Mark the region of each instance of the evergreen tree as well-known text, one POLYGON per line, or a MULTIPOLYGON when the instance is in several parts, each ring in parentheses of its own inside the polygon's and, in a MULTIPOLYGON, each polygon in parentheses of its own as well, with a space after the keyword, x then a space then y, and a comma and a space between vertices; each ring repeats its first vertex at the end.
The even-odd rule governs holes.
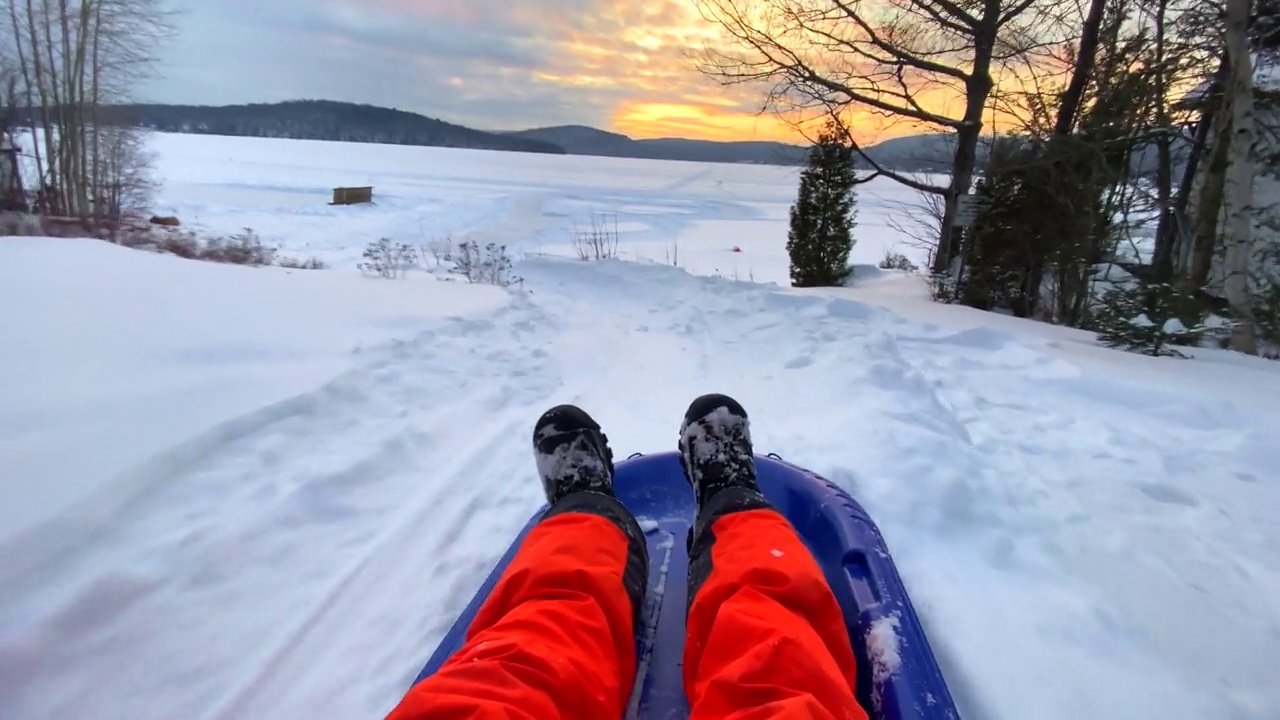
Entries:
POLYGON ((854 241, 852 235, 856 209, 853 149, 842 141, 834 128, 829 126, 809 152, 808 165, 802 172, 797 201, 791 208, 787 249, 789 254, 791 279, 794 287, 842 286, 849 276, 848 260, 854 241))
POLYGON ((1197 344, 1203 338, 1213 334, 1204 323, 1204 314, 1194 295, 1171 283, 1137 281, 1129 283, 1117 283, 1107 290, 1093 316, 1093 328, 1102 344, 1140 354, 1186 358, 1185 354, 1174 348, 1176 344, 1197 344))

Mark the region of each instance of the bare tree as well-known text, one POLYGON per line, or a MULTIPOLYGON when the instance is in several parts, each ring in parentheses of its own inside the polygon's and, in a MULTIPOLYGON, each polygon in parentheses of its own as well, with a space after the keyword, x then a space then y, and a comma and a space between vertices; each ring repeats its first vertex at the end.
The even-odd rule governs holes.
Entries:
POLYGON ((1059 102, 1059 108, 1054 129, 1054 136, 1065 136, 1071 133, 1084 102, 1089 81, 1092 75, 1098 51, 1104 14, 1109 0, 1091 0, 1088 13, 1083 24, 1076 58, 1070 80, 1059 102))
POLYGON ((977 150, 994 75, 1000 64, 1023 55, 1045 41, 1037 28, 1052 27, 1036 14, 1056 12, 1057 2, 1037 6, 1034 0, 694 0, 702 16, 721 30, 723 44, 710 44, 699 59, 700 70, 726 84, 766 84, 765 107, 803 113, 814 111, 838 115, 857 108, 891 119, 955 134, 955 151, 949 185, 933 185, 882 167, 856 148, 875 176, 884 176, 916 190, 945 197, 946 206, 934 262, 935 272, 947 269, 958 254, 960 235, 954 224, 957 197, 970 191, 977 162, 977 150), (946 108, 947 100, 959 98, 959 112, 946 108))
POLYGON ((1228 221, 1224 267, 1225 277, 1224 292, 1238 324, 1231 335, 1231 349, 1250 354, 1258 354, 1249 284, 1249 266, 1252 254, 1253 189, 1254 162, 1252 153, 1254 142, 1253 63, 1249 45, 1250 0, 1227 0, 1225 38, 1231 69, 1227 90, 1231 111, 1232 127, 1228 179, 1224 198, 1228 221))
POLYGON ((0 40, 14 49, 20 78, 19 91, 26 102, 25 113, 40 183, 36 206, 46 213, 98 220, 119 218, 130 198, 136 199, 145 186, 146 159, 136 132, 122 118, 109 116, 109 106, 130 101, 132 89, 154 68, 156 47, 172 32, 168 14, 161 9, 159 0, 0 0, 0 16, 5 22, 8 36, 0 40))

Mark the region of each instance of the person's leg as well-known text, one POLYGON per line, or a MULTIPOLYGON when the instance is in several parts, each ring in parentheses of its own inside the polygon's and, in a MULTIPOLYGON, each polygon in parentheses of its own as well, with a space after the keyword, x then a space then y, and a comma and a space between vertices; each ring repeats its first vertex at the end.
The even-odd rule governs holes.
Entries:
POLYGON ((717 394, 696 399, 686 414, 679 443, 682 463, 697 498, 699 511, 689 542, 689 607, 683 671, 693 719, 802 718, 866 719, 867 715, 855 700, 855 659, 840 608, 813 557, 790 524, 768 503, 759 490, 747 414, 735 400, 717 394))
POLYGON ((577 407, 560 406, 545 413, 535 427, 533 449, 551 508, 532 530, 469 628, 466 643, 438 672, 414 686, 387 720, 499 718, 536 720, 621 718, 636 673, 635 630, 647 582, 648 561, 645 540, 637 522, 612 494, 612 456, 597 423, 577 407))

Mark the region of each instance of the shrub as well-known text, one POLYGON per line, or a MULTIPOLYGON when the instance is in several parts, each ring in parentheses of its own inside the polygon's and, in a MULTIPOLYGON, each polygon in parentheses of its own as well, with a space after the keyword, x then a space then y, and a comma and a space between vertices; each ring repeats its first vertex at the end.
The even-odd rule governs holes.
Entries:
POLYGON ((328 265, 323 261, 315 256, 304 260, 298 258, 282 257, 277 259, 276 264, 283 268, 305 270, 320 270, 327 269, 328 265))
POLYGON ((899 270, 914 273, 919 271, 919 267, 903 254, 896 251, 886 250, 885 255, 879 265, 880 269, 889 270, 899 270))
POLYGON ((512 262, 508 255, 506 246, 490 243, 482 248, 475 241, 460 244, 454 258, 454 272, 465 277, 470 283, 485 284, 506 287, 522 283, 524 279, 512 274, 512 262))
POLYGON ((404 243, 394 244, 386 237, 368 245, 363 253, 364 261, 356 266, 363 272, 387 279, 395 279, 403 276, 409 270, 418 265, 417 251, 411 246, 404 243))
POLYGON ((208 240, 201 252, 199 259, 230 264, 253 266, 264 266, 273 264, 277 249, 264 245, 252 229, 246 228, 243 232, 227 238, 216 238, 208 240))
POLYGON ((1174 344, 1194 344, 1209 330, 1204 321, 1204 314, 1191 294, 1168 283, 1138 283, 1118 285, 1105 291, 1092 323, 1100 341, 1108 346, 1148 355, 1184 358, 1187 356, 1176 349, 1174 344))
POLYGON ((165 234, 160 240, 158 245, 161 251, 186 259, 202 259, 202 248, 198 239, 188 234, 165 234))
POLYGON ((444 238, 437 238, 427 243, 420 248, 420 252, 424 265, 427 264, 427 257, 432 259, 432 269, 438 269, 453 261, 454 249, 454 243, 451 235, 444 238))
POLYGON ((573 243, 579 259, 585 261, 596 261, 615 258, 618 256, 619 237, 616 215, 593 214, 588 227, 577 227, 574 232, 573 243))

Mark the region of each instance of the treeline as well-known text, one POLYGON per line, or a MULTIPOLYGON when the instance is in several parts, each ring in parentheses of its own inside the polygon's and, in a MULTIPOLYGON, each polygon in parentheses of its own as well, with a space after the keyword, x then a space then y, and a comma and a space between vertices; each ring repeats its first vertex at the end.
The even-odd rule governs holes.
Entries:
POLYGON ((727 84, 772 83, 767 102, 774 109, 802 115, 826 114, 840 127, 869 112, 947 135, 953 146, 944 181, 888 167, 844 133, 867 177, 886 177, 921 193, 924 211, 904 212, 900 224, 924 218, 915 235, 929 245, 937 299, 1097 331, 1110 344, 1154 354, 1180 354, 1177 345, 1218 343, 1246 353, 1276 354, 1280 348, 1280 149, 1275 78, 1280 76, 1279 3, 1274 0, 1096 0, 1068 4, 1052 0, 917 0, 863 5, 825 0, 761 0, 749 9, 735 0, 695 0, 702 15, 716 21, 722 34, 702 55, 701 70, 727 84), (994 116, 1005 120, 999 136, 987 125, 994 116))
POLYGON ((565 150, 551 143, 490 133, 452 124, 409 112, 373 106, 329 101, 303 100, 278 103, 223 106, 132 105, 120 107, 121 115, 140 126, 168 132, 429 146, 564 154, 565 150))

